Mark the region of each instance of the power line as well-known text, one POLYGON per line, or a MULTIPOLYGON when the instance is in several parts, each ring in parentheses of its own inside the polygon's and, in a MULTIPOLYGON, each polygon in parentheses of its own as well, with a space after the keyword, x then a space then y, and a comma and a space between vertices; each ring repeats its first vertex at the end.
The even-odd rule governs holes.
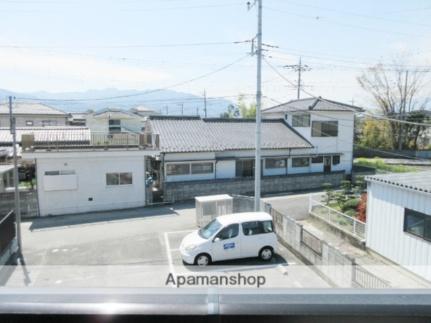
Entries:
MULTIPOLYGON (((156 48, 179 47, 194 47, 211 46, 228 45, 232 45, 244 43, 248 41, 228 41, 230 42, 222 41, 216 42, 203 42, 181 43, 177 43, 155 44, 135 44, 117 45, 83 46, 79 46, 80 48, 95 49, 100 49, 123 48, 156 48)), ((72 46, 35 46, 21 45, 15 44, 13 45, 0 45, 0 48, 26 49, 61 49, 76 48, 72 46)))
MULTIPOLYGON (((158 92, 169 89, 184 85, 213 75, 224 70, 229 68, 234 65, 250 56, 248 54, 236 60, 217 69, 201 75, 181 82, 175 83, 171 85, 161 88, 153 90, 145 91, 141 93, 137 93, 125 95, 114 96, 110 97, 94 98, 86 98, 64 99, 46 98, 42 100, 46 101, 61 102, 86 101, 104 101, 132 97, 136 97, 158 92)), ((16 98, 20 100, 35 101, 40 101, 40 98, 35 98, 27 97, 29 98, 22 97, 24 98, 16 98)))

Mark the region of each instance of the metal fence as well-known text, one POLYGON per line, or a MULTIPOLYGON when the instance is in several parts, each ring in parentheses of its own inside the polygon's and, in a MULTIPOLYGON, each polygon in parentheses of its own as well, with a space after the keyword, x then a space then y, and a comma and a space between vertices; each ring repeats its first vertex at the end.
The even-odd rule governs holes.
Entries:
POLYGON ((142 148, 157 149, 159 146, 159 136, 156 134, 141 134, 130 132, 107 133, 105 132, 92 132, 88 129, 83 129, 81 130, 75 130, 67 132, 40 131, 33 133, 27 133, 22 135, 22 145, 24 150, 44 149, 55 150, 78 148, 128 148, 137 147, 142 148))
POLYGON ((15 220, 15 216, 13 211, 9 211, 4 217, 0 218, 0 255, 2 255, 5 250, 9 247, 13 239, 15 238, 16 234, 15 220))
POLYGON ((309 196, 309 213, 314 216, 319 218, 325 221, 329 224, 335 227, 356 237, 361 240, 365 239, 366 224, 363 222, 347 215, 332 208, 324 204, 313 195, 311 193, 309 196))
POLYGON ((358 265, 354 265, 353 268, 352 283, 353 287, 372 288, 389 288, 390 286, 389 282, 386 281, 378 277, 367 270, 363 267, 358 265))
POLYGON ((308 231, 304 229, 301 232, 301 242, 315 252, 320 255, 322 254, 322 241, 314 235, 308 231))
MULTIPOLYGON (((39 214, 37 195, 37 190, 28 190, 22 191, 21 189, 20 194, 20 198, 21 214, 23 218, 28 218, 37 217, 39 214)), ((4 192, 0 193, 0 214, 5 214, 15 207, 14 204, 14 194, 16 194, 12 191, 10 192, 4 192)))

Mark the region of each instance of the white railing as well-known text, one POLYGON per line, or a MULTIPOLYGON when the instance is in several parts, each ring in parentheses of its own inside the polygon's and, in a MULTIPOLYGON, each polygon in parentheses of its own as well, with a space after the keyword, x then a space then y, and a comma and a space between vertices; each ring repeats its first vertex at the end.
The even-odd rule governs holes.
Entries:
POLYGON ((347 215, 332 208, 324 204, 320 201, 322 195, 317 195, 309 194, 309 212, 310 214, 323 220, 329 224, 358 238, 362 240, 366 238, 365 237, 366 223, 347 215))

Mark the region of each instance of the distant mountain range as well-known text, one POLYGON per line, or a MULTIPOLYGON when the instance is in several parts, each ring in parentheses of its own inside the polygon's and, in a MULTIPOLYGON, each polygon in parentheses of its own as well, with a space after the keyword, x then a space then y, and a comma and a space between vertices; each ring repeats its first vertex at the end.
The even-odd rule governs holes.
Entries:
MULTIPOLYGON (((170 90, 150 90, 146 91, 130 90, 107 89, 99 90, 90 90, 82 92, 62 92, 58 93, 42 92, 34 92, 30 93, 16 92, 0 89, 0 98, 3 99, 11 95, 23 100, 30 99, 48 105, 66 112, 84 112, 90 110, 97 110, 105 108, 120 108, 126 110, 141 105, 152 109, 163 114, 176 115, 195 115, 198 113, 204 117, 204 98, 196 95, 170 90), (110 98, 106 100, 98 100, 102 98, 110 98)), ((207 117, 217 117, 227 110, 228 106, 234 104, 235 99, 232 101, 222 98, 209 97, 207 101, 207 117)))

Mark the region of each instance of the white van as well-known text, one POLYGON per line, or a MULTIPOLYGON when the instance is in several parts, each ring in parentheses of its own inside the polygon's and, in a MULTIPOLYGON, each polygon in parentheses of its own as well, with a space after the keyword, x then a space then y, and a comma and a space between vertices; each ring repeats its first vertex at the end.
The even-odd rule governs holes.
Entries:
POLYGON ((241 213, 219 216, 213 220, 204 227, 187 235, 182 241, 180 246, 180 250, 183 261, 188 264, 195 264, 200 266, 204 266, 216 261, 253 257, 259 257, 265 261, 271 260, 276 249, 277 239, 273 229, 273 223, 270 215, 263 212, 250 212, 248 213, 241 213))

